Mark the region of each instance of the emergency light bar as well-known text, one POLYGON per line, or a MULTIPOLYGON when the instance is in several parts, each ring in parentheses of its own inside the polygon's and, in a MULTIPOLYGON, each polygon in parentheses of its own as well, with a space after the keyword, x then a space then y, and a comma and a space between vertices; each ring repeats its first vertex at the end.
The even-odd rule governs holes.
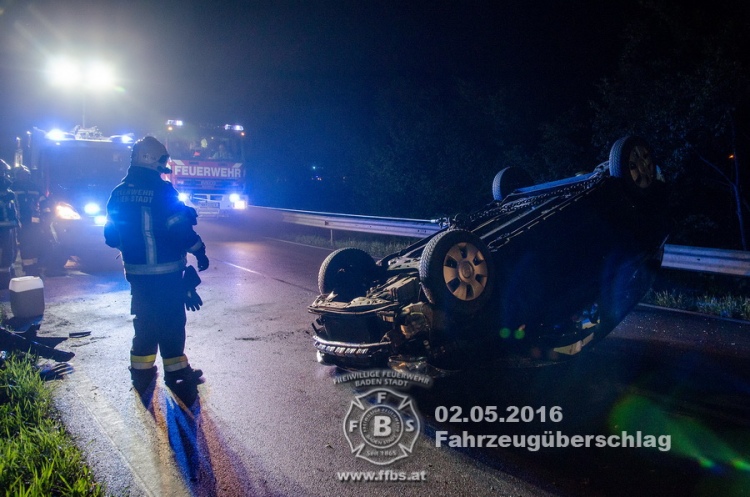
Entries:
POLYGON ((74 135, 70 133, 63 131, 59 129, 53 129, 48 132, 45 135, 46 138, 53 141, 58 141, 68 139, 74 139, 74 135))
POLYGON ((119 135, 114 135, 109 138, 113 141, 119 141, 125 144, 133 143, 134 142, 134 138, 132 132, 131 134, 119 135))

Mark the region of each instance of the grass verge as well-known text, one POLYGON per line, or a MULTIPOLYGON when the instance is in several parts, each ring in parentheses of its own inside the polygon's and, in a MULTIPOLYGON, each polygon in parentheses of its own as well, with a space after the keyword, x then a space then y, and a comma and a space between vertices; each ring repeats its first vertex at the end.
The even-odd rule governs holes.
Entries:
POLYGON ((729 318, 750 321, 750 298, 741 296, 724 294, 725 295, 707 294, 695 295, 674 290, 651 291, 644 299, 644 302, 658 306, 695 312, 729 318))
POLYGON ((643 301, 648 304, 728 318, 750 321, 750 278, 737 276, 693 272, 668 269, 662 269, 650 292, 646 296, 643 301))
POLYGON ((71 439, 54 411, 51 387, 43 381, 36 366, 36 358, 26 355, 12 354, 0 366, 0 487, 8 497, 35 496, 105 496, 105 491, 101 485, 95 482, 92 472, 85 463, 83 455, 71 439))

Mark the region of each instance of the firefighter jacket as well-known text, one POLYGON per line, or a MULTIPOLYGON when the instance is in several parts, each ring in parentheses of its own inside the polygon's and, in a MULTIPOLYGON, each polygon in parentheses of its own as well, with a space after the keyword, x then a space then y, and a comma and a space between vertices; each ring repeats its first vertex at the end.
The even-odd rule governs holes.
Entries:
POLYGON ((15 228, 19 226, 18 215, 15 194, 11 191, 6 189, 4 190, 0 190, 0 229, 4 229, 15 228))
POLYGON ((16 195, 18 210, 21 224, 26 225, 33 222, 36 223, 40 222, 41 212, 41 207, 46 201, 46 196, 41 193, 41 189, 34 183, 28 180, 21 179, 12 183, 11 189, 16 195))
POLYGON ((182 271, 186 265, 186 252, 196 253, 206 249, 199 235, 192 229, 191 209, 178 199, 178 193, 169 182, 162 180, 158 172, 143 167, 131 166, 122 182, 113 190, 107 205, 108 220, 104 229, 105 243, 121 251, 126 275, 158 275, 182 271))

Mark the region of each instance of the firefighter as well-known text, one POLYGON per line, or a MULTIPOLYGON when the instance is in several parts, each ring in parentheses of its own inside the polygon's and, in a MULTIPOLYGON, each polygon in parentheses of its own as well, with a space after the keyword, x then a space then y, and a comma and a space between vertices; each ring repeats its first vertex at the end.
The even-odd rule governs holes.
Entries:
POLYGON ((16 260, 17 254, 17 230, 19 225, 16 198, 13 192, 9 189, 11 185, 11 167, 3 161, 0 161, 0 198, 0 287, 7 288, 12 276, 12 270, 16 260))
POLYGON ((14 179, 10 188, 15 194, 18 208, 20 225, 18 237, 24 275, 39 276, 39 261, 44 248, 45 240, 41 219, 43 207, 46 203, 46 197, 41 190, 32 180, 30 172, 26 166, 20 165, 14 169, 14 179))
POLYGON ((199 271, 207 270, 209 263, 205 245, 193 228, 196 222, 192 211, 178 199, 177 191, 160 176, 171 172, 167 164, 169 155, 164 145, 152 136, 146 136, 135 143, 132 150, 131 163, 126 176, 113 191, 107 205, 108 220, 104 228, 105 244, 121 251, 126 279, 131 285, 131 311, 134 329, 130 359, 131 379, 136 390, 142 394, 155 378, 157 350, 161 355, 166 385, 182 399, 181 392, 197 392, 196 388, 203 371, 191 367, 185 354, 186 299, 194 299, 194 288, 186 290, 183 280, 187 252, 195 255, 199 271))

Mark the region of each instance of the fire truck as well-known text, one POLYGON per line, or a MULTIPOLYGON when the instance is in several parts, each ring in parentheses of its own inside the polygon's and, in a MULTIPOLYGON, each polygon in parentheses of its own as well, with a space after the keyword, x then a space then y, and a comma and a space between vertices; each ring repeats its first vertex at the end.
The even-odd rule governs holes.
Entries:
POLYGON ((215 216, 225 216, 236 210, 245 210, 248 205, 246 174, 246 138, 243 126, 236 124, 218 126, 208 125, 192 125, 181 120, 167 120, 163 133, 156 136, 164 142, 170 154, 169 165, 172 171, 168 178, 180 194, 180 199, 197 210, 200 215, 215 216))
POLYGON ((125 176, 130 163, 131 150, 134 139, 133 134, 105 136, 96 127, 88 128, 76 127, 72 132, 65 132, 57 129, 48 131, 35 128, 26 135, 28 139, 22 151, 26 166, 30 169, 33 179, 48 196, 49 220, 54 250, 51 259, 62 266, 72 256, 84 256, 103 246, 103 227, 106 222, 106 204, 112 190, 125 176))

